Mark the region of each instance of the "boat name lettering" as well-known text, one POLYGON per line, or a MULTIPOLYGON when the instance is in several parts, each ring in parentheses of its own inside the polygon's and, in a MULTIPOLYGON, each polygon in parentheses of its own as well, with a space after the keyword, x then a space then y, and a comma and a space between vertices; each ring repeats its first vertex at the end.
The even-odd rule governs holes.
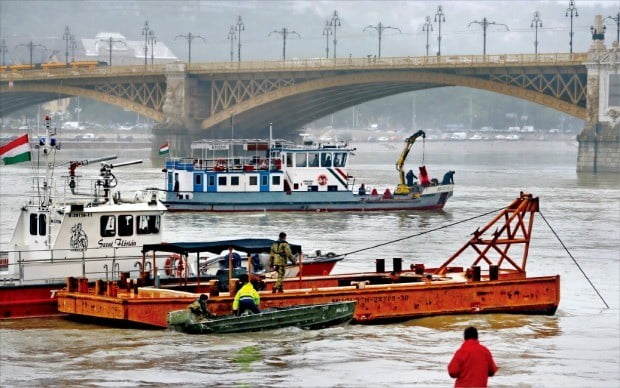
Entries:
POLYGON ((311 180, 303 180, 303 184, 306 184, 304 185, 309 186, 313 184, 314 182, 311 180))
POLYGON ((229 148, 230 147, 226 144, 221 145, 217 145, 213 144, 214 145, 208 145, 207 149, 210 150, 228 150, 229 148))
POLYGON ((79 218, 88 217, 92 217, 92 213, 78 212, 71 212, 67 215, 71 218, 79 218))
POLYGON ((101 248, 108 248, 129 247, 133 247, 137 246, 137 245, 136 241, 132 240, 127 240, 119 238, 116 239, 112 241, 105 241, 101 238, 98 242, 98 247, 101 248))
POLYGON ((52 289, 54 290, 50 290, 50 299, 52 299, 56 298, 57 292, 61 291, 61 289, 52 289))

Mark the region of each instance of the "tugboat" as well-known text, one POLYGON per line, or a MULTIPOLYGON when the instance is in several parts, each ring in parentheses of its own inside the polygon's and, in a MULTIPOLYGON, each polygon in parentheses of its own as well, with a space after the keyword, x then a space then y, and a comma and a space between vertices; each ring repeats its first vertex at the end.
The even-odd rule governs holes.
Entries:
POLYGON ((113 164, 107 162, 117 158, 112 156, 89 160, 68 162, 68 174, 63 177, 65 186, 55 187, 56 152, 61 148, 49 116, 45 117, 46 135, 35 142, 28 141, 26 135, 19 145, 13 142, 3 146, 3 153, 19 148, 28 151, 24 160, 30 160, 30 149, 33 145, 38 155, 34 164, 30 199, 20 210, 8 249, 0 252, 0 319, 7 318, 58 315, 56 292, 64 287, 68 276, 83 278, 87 277, 92 280, 118 278, 121 273, 141 270, 141 249, 144 244, 160 243, 162 236, 162 217, 167 208, 158 200, 155 191, 134 192, 129 196, 118 191, 116 178, 112 172, 114 168, 141 163, 139 160, 113 164), (77 167, 101 162, 100 175, 91 179, 77 174, 77 167))
POLYGON ((381 192, 367 187, 362 183, 356 189, 354 180, 347 171, 349 161, 356 149, 344 143, 332 144, 315 144, 310 140, 299 146, 284 140, 233 139, 217 140, 204 140, 192 143, 192 148, 199 156, 188 158, 169 158, 165 163, 165 204, 169 211, 235 212, 270 211, 374 211, 397 210, 431 210, 442 209, 453 193, 452 171, 448 172, 442 181, 430 178, 424 165, 420 167, 419 182, 405 181, 404 163, 412 146, 419 137, 425 138, 425 133, 421 130, 406 139, 406 144, 396 165, 400 180, 393 192, 388 189, 381 192))

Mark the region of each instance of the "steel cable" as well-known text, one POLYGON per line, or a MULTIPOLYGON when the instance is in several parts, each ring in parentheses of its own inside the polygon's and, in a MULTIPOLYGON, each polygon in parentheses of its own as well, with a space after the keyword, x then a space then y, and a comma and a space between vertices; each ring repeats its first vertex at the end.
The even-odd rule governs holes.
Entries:
POLYGON ((539 211, 542 218, 565 250, 583 275, 600 298, 603 302, 607 309, 609 309, 609 306, 604 299, 592 282, 579 264, 573 256, 550 224, 541 212, 539 211))

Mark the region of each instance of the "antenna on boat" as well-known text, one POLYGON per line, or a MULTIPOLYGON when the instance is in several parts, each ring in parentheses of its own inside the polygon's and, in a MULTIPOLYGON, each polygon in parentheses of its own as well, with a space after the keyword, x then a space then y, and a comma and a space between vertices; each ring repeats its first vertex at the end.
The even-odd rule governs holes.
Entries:
POLYGON ((272 124, 270 121, 269 126, 269 147, 268 154, 269 152, 268 159, 268 163, 269 169, 271 168, 271 164, 272 146, 273 148, 272 141, 272 124))

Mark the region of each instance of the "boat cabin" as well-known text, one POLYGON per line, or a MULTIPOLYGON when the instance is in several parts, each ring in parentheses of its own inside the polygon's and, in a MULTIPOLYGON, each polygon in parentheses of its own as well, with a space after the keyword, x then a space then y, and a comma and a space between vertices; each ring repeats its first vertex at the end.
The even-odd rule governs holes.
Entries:
POLYGON ((348 162, 355 149, 343 144, 318 145, 312 144, 296 145, 284 140, 239 140, 203 140, 192 144, 195 156, 190 158, 172 158, 166 161, 165 167, 166 177, 166 189, 170 192, 178 192, 180 199, 191 199, 192 193, 205 192, 209 193, 224 192, 278 192, 311 191, 350 191, 349 177, 346 170, 348 162))

